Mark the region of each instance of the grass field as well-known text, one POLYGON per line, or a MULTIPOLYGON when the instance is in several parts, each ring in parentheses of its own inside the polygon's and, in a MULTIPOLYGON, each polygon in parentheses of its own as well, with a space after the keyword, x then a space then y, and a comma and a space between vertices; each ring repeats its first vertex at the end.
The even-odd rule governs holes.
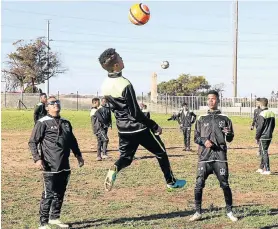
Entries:
MULTIPOLYGON (((71 121, 85 161, 85 167, 78 168, 76 159, 71 155, 72 173, 62 211, 62 219, 71 224, 71 228, 79 229, 84 228, 154 228, 158 229, 171 228, 236 228, 240 229, 249 228, 278 228, 278 137, 277 128, 270 150, 270 159, 272 175, 264 176, 255 173, 260 161, 256 154, 257 150, 254 139, 254 131, 249 131, 250 119, 242 118, 233 118, 235 133, 235 139, 229 146, 229 156, 230 184, 232 190, 236 215, 241 219, 237 223, 232 223, 225 217, 223 193, 215 176, 210 176, 206 183, 203 198, 204 217, 200 222, 188 223, 189 216, 194 213, 194 190, 197 160, 196 145, 192 143, 194 151, 189 153, 182 151, 183 145, 182 135, 177 128, 177 122, 166 122, 168 115, 155 115, 151 116, 164 128, 162 138, 166 145, 174 173, 179 178, 185 178, 188 182, 186 188, 170 192, 166 191, 163 177, 155 157, 143 149, 139 149, 137 155, 138 159, 133 162, 131 166, 123 170, 118 176, 114 189, 110 192, 105 192, 103 184, 108 168, 112 165, 119 155, 117 151, 118 141, 116 127, 109 131, 110 142, 109 147, 109 154, 111 158, 101 162, 96 162, 96 139, 92 134, 89 116, 89 112, 78 111, 80 112, 62 111, 61 115, 71 121)), ((35 168, 28 146, 28 142, 33 125, 32 111, 2 110, 2 229, 32 229, 37 228, 39 203, 43 187, 42 186, 41 172, 35 168)))

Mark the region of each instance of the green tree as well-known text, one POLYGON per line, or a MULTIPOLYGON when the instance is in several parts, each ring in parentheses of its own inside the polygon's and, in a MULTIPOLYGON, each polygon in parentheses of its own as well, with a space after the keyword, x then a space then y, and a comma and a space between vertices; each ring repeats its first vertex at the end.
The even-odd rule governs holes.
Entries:
POLYGON ((10 91, 20 88, 24 92, 27 87, 29 92, 31 87, 34 94, 36 91, 36 86, 45 82, 45 80, 58 75, 58 73, 64 73, 67 69, 61 69, 61 63, 58 57, 58 54, 53 52, 49 50, 49 55, 48 52, 48 48, 43 39, 39 37, 37 40, 28 42, 27 43, 23 40, 19 40, 13 43, 17 51, 12 52, 6 56, 8 60, 4 62, 6 66, 2 71, 4 73, 7 84, 7 90, 10 91))
POLYGON ((207 92, 211 87, 208 83, 204 76, 192 76, 188 74, 182 74, 177 78, 179 79, 172 79, 166 82, 161 82, 158 86, 158 93, 161 94, 167 94, 173 96, 179 96, 200 95, 205 95, 207 92))

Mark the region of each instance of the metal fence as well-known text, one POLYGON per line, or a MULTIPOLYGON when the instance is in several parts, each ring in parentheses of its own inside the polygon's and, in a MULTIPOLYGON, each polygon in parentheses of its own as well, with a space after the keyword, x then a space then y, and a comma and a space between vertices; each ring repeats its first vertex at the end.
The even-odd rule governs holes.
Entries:
MULTIPOLYGON (((154 113, 158 113, 171 114, 178 111, 183 103, 186 102, 191 110, 198 114, 206 113, 207 109, 207 98, 200 96, 159 96, 155 99, 151 99, 151 97, 142 93, 141 95, 137 97, 138 103, 143 103, 147 105, 149 111, 154 113)), ((220 97, 220 108, 222 112, 228 115, 237 116, 247 116, 252 117, 256 104, 256 97, 250 95, 250 98, 228 98, 220 97)), ((2 108, 25 109, 33 109, 35 105, 39 102, 39 94, 15 93, 1 93, 1 102, 2 108)), ((102 96, 96 95, 81 95, 77 92, 76 94, 60 94, 59 92, 55 95, 61 102, 63 109, 72 110, 88 110, 91 108, 91 104, 92 98, 102 96)), ((269 108, 278 116, 278 98, 269 98, 269 108)))

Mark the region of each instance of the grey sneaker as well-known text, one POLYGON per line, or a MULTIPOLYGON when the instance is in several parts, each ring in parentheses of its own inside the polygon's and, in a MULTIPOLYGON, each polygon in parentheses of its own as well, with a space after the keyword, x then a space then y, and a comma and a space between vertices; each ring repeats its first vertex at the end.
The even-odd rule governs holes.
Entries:
POLYGON ((203 217, 202 216, 200 213, 196 212, 192 217, 190 217, 189 221, 191 222, 199 220, 203 217))

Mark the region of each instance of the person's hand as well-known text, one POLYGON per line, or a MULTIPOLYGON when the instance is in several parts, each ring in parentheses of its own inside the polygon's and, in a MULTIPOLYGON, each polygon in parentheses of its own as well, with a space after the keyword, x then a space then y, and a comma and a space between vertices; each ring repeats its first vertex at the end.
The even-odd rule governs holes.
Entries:
POLYGON ((206 148, 210 148, 214 145, 213 144, 210 140, 206 140, 205 144, 206 148))
POLYGON ((36 168, 37 166, 40 170, 44 170, 44 165, 42 160, 39 160, 35 162, 36 168))
POLYGON ((259 140, 256 139, 256 144, 260 145, 259 144, 259 140))
POLYGON ((155 135, 161 135, 162 133, 162 128, 159 126, 158 126, 155 132, 155 135))
POLYGON ((223 129, 223 133, 224 132, 226 136, 230 134, 231 134, 231 129, 228 127, 224 127, 223 129))
POLYGON ((84 158, 83 160, 82 156, 77 156, 78 163, 79 167, 82 167, 84 164, 84 158))

